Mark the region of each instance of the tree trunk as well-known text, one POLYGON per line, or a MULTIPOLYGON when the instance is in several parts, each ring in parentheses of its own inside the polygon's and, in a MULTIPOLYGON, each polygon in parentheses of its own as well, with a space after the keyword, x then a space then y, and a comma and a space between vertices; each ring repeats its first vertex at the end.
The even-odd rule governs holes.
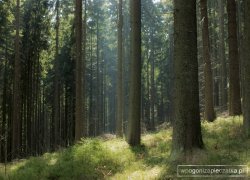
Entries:
POLYGON ((131 146, 135 146, 140 144, 140 131, 141 109, 141 0, 130 0, 131 25, 131 64, 130 62, 131 68, 130 84, 129 97, 129 104, 128 133, 128 137, 127 141, 131 146))
POLYGON ((199 98, 198 75, 197 43, 197 38, 196 5, 196 0, 190 0, 185 2, 184 4, 182 0, 175 0, 174 3, 174 10, 175 8, 174 17, 174 45, 174 61, 175 83, 175 88, 174 95, 175 99, 174 106, 175 116, 173 130, 173 142, 172 157, 175 158, 182 154, 190 151, 194 148, 203 148, 203 143, 201 131, 200 113, 199 106, 199 98))
MULTIPOLYGON (((149 128, 150 126, 150 130, 154 131, 155 129, 155 95, 156 91, 155 86, 155 61, 154 57, 155 59, 154 50, 154 42, 152 42, 153 45, 152 46, 151 52, 152 54, 150 55, 151 59, 150 58, 151 64, 151 82, 150 97, 151 95, 150 102, 150 109, 151 107, 150 111, 151 111, 150 123, 149 128)), ((153 36, 150 37, 153 38, 153 36)))
POLYGON ((21 138, 20 139, 21 133, 21 128, 20 130, 21 124, 21 115, 20 117, 21 109, 21 100, 20 95, 21 97, 20 78, 21 73, 20 68, 20 56, 19 39, 20 13, 20 0, 17 0, 16 3, 16 18, 15 16, 16 22, 16 28, 15 47, 15 53, 14 72, 14 79, 13 100, 12 119, 13 117, 12 124, 12 151, 11 156, 12 154, 12 159, 17 158, 19 155, 20 148, 21 142, 20 144, 21 138))
POLYGON ((95 119, 93 117, 93 41, 92 34, 92 30, 90 27, 90 82, 89 103, 89 135, 91 136, 95 136, 95 119))
POLYGON ((54 118, 53 116, 54 124, 54 142, 55 148, 57 148, 59 144, 59 131, 60 113, 60 92, 59 88, 60 84, 59 83, 60 79, 59 64, 59 27, 60 22, 59 15, 59 4, 60 4, 59 0, 57 0, 56 3, 56 45, 55 62, 55 77, 54 81, 55 85, 54 98, 54 118))
POLYGON ((173 31, 173 27, 170 27, 169 30, 169 35, 170 33, 169 40, 169 67, 168 65, 169 79, 170 77, 168 88, 169 88, 168 93, 169 100, 167 104, 167 112, 168 120, 171 124, 173 122, 174 116, 174 100, 173 96, 174 90, 174 59, 173 61, 174 55, 173 53, 174 49, 174 42, 173 31))
POLYGON ((101 38, 99 30, 99 10, 97 10, 96 25, 96 86, 95 90, 96 94, 96 103, 97 105, 95 109, 96 119, 96 128, 95 126, 96 131, 96 135, 100 135, 101 133, 100 120, 101 122, 100 115, 100 61, 99 56, 100 46, 99 48, 100 42, 100 38, 101 38))
POLYGON ((227 0, 228 21, 228 32, 229 52, 229 115, 233 115, 232 116, 241 114, 241 109, 240 88, 240 80, 239 76, 240 76, 239 70, 239 66, 238 45, 237 31, 236 12, 236 4, 235 0, 227 0))
POLYGON ((75 19, 76 27, 75 31, 76 39, 76 80, 75 84, 76 82, 75 109, 75 141, 79 141, 84 134, 84 125, 85 127, 84 120, 84 109, 83 96, 84 90, 83 85, 83 69, 82 50, 82 0, 76 0, 75 13, 76 21, 75 19))
POLYGON ((119 0, 118 26, 118 67, 117 74, 118 72, 117 79, 117 114, 116 119, 117 117, 116 124, 116 134, 118 137, 122 137, 123 135, 123 52, 122 54, 123 50, 122 48, 123 44, 122 31, 123 26, 123 22, 122 7, 123 7, 122 0, 119 0))
MULTIPOLYGON (((1 117, 2 115, 2 125, 1 130, 2 134, 1 141, 1 152, 0 161, 2 162, 6 162, 7 156, 7 136, 8 132, 7 119, 7 85, 8 81, 7 72, 7 61, 8 63, 7 54, 7 50, 4 51, 6 51, 5 53, 6 59, 4 65, 4 79, 3 89, 2 100, 2 106, 1 108, 2 112, 1 117)), ((7 45, 6 46, 7 48, 7 45)))
MULTIPOLYGON (((150 117, 151 113, 150 115, 151 111, 150 113, 151 106, 150 99, 150 61, 148 53, 149 54, 148 52, 147 55, 147 65, 146 63, 147 68, 145 69, 147 69, 146 73, 147 89, 147 97, 146 112, 145 116, 146 128, 148 130, 150 130, 150 119, 151 115, 150 117)), ((149 49, 147 46, 146 50, 149 51, 149 49)))
POLYGON ((208 24, 207 5, 207 0, 200 0, 201 15, 202 25, 202 31, 203 51, 204 66, 205 92, 205 119, 211 122, 215 120, 214 104, 213 97, 213 78, 211 65, 210 48, 209 35, 208 24))
POLYGON ((86 137, 88 134, 87 117, 86 116, 86 104, 85 99, 86 101, 85 90, 85 76, 86 60, 86 42, 87 32, 86 34, 87 26, 87 0, 84 0, 84 13, 83 30, 83 55, 82 60, 83 58, 82 66, 83 82, 83 93, 82 97, 83 113, 83 132, 82 132, 84 137, 86 137))
POLYGON ((220 20, 219 27, 219 40, 220 38, 219 45, 220 58, 221 64, 220 62, 221 71, 220 69, 221 83, 221 88, 220 86, 221 92, 221 106, 224 108, 228 107, 227 106, 227 71, 225 53, 225 40, 224 23, 224 1, 226 0, 219 0, 219 22, 220 20))
POLYGON ((244 107, 243 112, 243 124, 245 133, 247 137, 250 137, 250 50, 249 52, 250 46, 250 10, 249 12, 250 6, 250 1, 245 0, 247 1, 244 2, 245 13, 244 18, 245 16, 244 23, 245 21, 244 32, 244 37, 243 44, 244 42, 243 57, 244 61, 243 63, 244 67, 243 71, 244 69, 244 94, 243 99, 244 97, 243 104, 244 102, 243 107, 244 107))

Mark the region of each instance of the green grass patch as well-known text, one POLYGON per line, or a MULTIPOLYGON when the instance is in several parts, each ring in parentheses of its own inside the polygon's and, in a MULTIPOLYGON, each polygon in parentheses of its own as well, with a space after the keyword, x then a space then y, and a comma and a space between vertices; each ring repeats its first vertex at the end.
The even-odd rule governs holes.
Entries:
POLYGON ((183 164, 222 165, 247 165, 250 169, 250 140, 245 138, 242 129, 242 117, 230 117, 228 118, 218 118, 214 123, 203 122, 202 127, 203 137, 205 146, 205 150, 197 150, 190 156, 175 162, 169 159, 171 150, 172 132, 172 128, 163 129, 154 133, 144 134, 142 137, 142 145, 138 147, 130 148, 128 144, 122 139, 118 139, 104 140, 100 138, 88 139, 84 139, 79 143, 69 148, 53 153, 47 153, 39 157, 34 157, 24 160, 7 164, 7 173, 5 176, 5 168, 3 164, 0 164, 0 179, 22 180, 31 179, 60 179, 64 180, 71 179, 115 179, 123 180, 128 179, 167 179, 176 177, 177 165, 183 164))

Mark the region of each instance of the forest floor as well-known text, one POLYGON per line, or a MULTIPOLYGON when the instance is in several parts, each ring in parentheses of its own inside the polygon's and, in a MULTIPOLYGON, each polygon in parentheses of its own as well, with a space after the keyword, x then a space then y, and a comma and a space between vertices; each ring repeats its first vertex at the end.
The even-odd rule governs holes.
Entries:
POLYGON ((221 165, 247 165, 250 169, 250 139, 244 139, 242 132, 242 118, 236 117, 220 117, 214 123, 202 122, 203 137, 205 146, 205 150, 196 151, 193 156, 183 161, 173 161, 169 160, 171 148, 172 130, 168 125, 163 126, 158 132, 143 134, 142 139, 143 147, 130 148, 123 139, 109 138, 104 138, 84 139, 81 143, 65 149, 60 150, 54 153, 47 153, 39 157, 34 157, 7 164, 7 167, 0 163, 0 179, 32 180, 47 179, 61 179, 76 180, 81 179, 85 180, 100 179, 112 179, 117 180, 134 179, 139 180, 162 179, 176 179, 177 175, 177 164, 184 164, 221 165))

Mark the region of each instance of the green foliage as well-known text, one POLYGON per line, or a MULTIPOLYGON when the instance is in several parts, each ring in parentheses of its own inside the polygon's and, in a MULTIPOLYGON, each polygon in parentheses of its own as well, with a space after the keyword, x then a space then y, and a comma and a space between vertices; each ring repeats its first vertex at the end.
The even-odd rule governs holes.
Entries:
POLYGON ((86 139, 80 143, 70 148, 62 150, 56 153, 47 153, 40 157, 32 158, 29 159, 18 168, 13 168, 14 165, 9 169, 11 173, 9 175, 11 179, 25 180, 28 179, 98 179, 103 178, 120 170, 121 170, 121 166, 113 155, 103 144, 100 140, 96 139, 86 139))
POLYGON ((185 157, 185 159, 181 159, 177 162, 168 161, 167 165, 165 166, 163 171, 161 177, 169 176, 169 175, 173 176, 176 175, 176 166, 181 164, 216 165, 246 165, 250 166, 250 157, 248 153, 250 146, 250 139, 245 139, 242 128, 242 117, 229 117, 227 118, 218 118, 215 122, 211 123, 207 122, 206 121, 202 123, 202 128, 203 138, 205 146, 205 150, 198 150, 188 157, 185 157))
MULTIPOLYGON (((25 179, 120 179, 163 179, 169 177, 176 177, 176 166, 180 164, 200 164, 207 165, 211 164, 236 165, 246 165, 250 166, 250 157, 246 155, 250 145, 250 139, 245 139, 241 130, 242 118, 234 117, 236 118, 219 118, 213 123, 202 122, 202 127, 204 141, 206 146, 205 150, 198 150, 189 156, 174 162, 169 159, 171 148, 171 144, 172 128, 153 133, 143 135, 142 140, 143 145, 138 147, 132 148, 122 139, 103 140, 99 138, 91 139, 83 139, 80 143, 68 148, 55 153, 47 153, 42 156, 10 164, 7 165, 7 178, 20 180, 25 179)), ((4 179, 4 166, 0 164, 0 179, 4 179)))

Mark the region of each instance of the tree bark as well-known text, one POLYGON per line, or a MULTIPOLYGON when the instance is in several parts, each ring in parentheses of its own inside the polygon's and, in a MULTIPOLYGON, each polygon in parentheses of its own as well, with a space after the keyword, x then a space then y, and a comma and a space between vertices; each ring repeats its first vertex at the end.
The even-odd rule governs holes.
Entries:
POLYGON ((60 113, 60 92, 59 88, 60 86, 59 82, 60 77, 59 66, 59 29, 60 24, 59 13, 59 7, 60 3, 59 0, 57 0, 56 3, 56 45, 55 62, 55 81, 54 79, 55 85, 55 89, 54 94, 55 92, 54 99, 54 139, 54 145, 56 149, 59 144, 59 131, 60 113))
POLYGON ((84 109, 83 96, 84 90, 83 85, 84 87, 83 80, 83 69, 82 50, 82 0, 76 0, 75 13, 76 21, 75 19, 76 27, 75 31, 76 39, 76 75, 75 73, 76 79, 76 86, 75 105, 75 141, 79 141, 84 134, 84 125, 85 127, 84 120, 84 109))
POLYGON ((219 37, 220 41, 219 41, 220 63, 221 61, 220 65, 221 69, 220 70, 221 78, 220 76, 221 81, 220 86, 221 84, 220 90, 221 88, 221 104, 225 109, 227 106, 227 71, 225 55, 225 40, 224 23, 224 4, 225 0, 219 0, 219 37))
POLYGON ((175 115, 173 127, 173 135, 172 158, 176 158, 183 153, 189 152, 194 148, 203 148, 203 143, 201 131, 200 113, 199 104, 198 70, 197 47, 197 33, 196 10, 196 0, 186 0, 184 4, 182 0, 175 0, 174 3, 174 49, 174 68, 175 76, 174 107, 175 115))
POLYGON ((90 50, 90 81, 89 98, 89 135, 91 136, 95 136, 95 127, 96 121, 95 123, 95 118, 93 118, 93 98, 94 100, 93 95, 93 40, 92 29, 90 26, 90 48, 89 46, 90 50))
POLYGON ((3 76, 4 82, 3 86, 2 99, 2 106, 1 110, 2 122, 1 133, 2 131, 1 148, 1 154, 0 161, 2 162, 6 162, 7 160, 7 138, 8 134, 7 117, 7 87, 8 83, 7 70, 7 61, 8 63, 7 54, 7 46, 6 44, 5 52, 5 56, 4 71, 3 76))
MULTIPOLYGON (((96 128, 95 126, 96 131, 96 135, 100 135, 102 133, 101 130, 100 123, 101 125, 100 112, 100 61, 99 57, 100 53, 100 41, 101 35, 100 37, 99 22, 99 15, 100 17, 99 9, 97 9, 96 24, 96 86, 95 91, 96 103, 97 105, 95 109, 96 119, 96 128)), ((100 4, 99 5, 97 1, 97 6, 101 5, 100 4)))
POLYGON ((14 70, 14 74, 13 99, 12 118, 13 118, 12 123, 12 151, 11 156, 12 154, 12 159, 16 158, 20 155, 19 154, 21 143, 21 127, 21 115, 20 117, 21 109, 21 93, 20 82, 21 76, 20 78, 21 73, 20 66, 20 48, 19 44, 20 38, 19 39, 20 19, 20 0, 17 0, 16 3, 16 18, 15 16, 16 26, 15 45, 15 55, 14 70))
POLYGON ((86 45, 87 39, 86 41, 87 35, 87 4, 87 0, 84 0, 84 13, 83 30, 83 57, 82 66, 83 82, 83 95, 82 99, 83 111, 83 135, 85 138, 88 134, 87 118, 86 115, 86 104, 85 99, 86 101, 85 90, 85 76, 86 60, 86 45))
POLYGON ((243 58, 241 58, 245 61, 243 63, 244 71, 244 94, 243 99, 244 97, 243 104, 243 124, 245 133, 247 137, 250 137, 250 50, 249 52, 250 44, 250 10, 249 12, 250 6, 250 1, 245 0, 247 1, 244 2, 245 13, 244 18, 245 16, 244 23, 245 21, 244 32, 244 37, 243 44, 244 42, 243 51, 243 58))
MULTIPOLYGON (((153 54, 150 55, 151 59, 150 58, 151 64, 151 69, 150 67, 151 73, 151 80, 150 95, 151 99, 150 97, 150 109, 151 107, 150 111, 151 111, 150 123, 149 127, 151 131, 154 131, 155 129, 155 95, 156 91, 155 86, 155 61, 154 52, 155 54, 154 49, 154 42, 152 42, 153 45, 152 46, 151 53, 153 54)), ((153 38, 152 35, 151 38, 153 38)))
POLYGON ((202 25, 202 31, 203 51, 204 66, 205 92, 205 119, 211 122, 215 120, 216 116, 215 115, 214 109, 213 92, 213 78, 211 64, 210 48, 209 35, 208 24, 207 5, 207 0, 200 0, 201 15, 202 25))
POLYGON ((129 107, 128 128, 128 135, 127 142, 132 146, 140 145, 140 133, 141 107, 141 0, 130 0, 131 25, 131 64, 130 62, 131 68, 130 84, 129 97, 129 107))
POLYGON ((240 115, 241 113, 241 107, 240 88, 240 80, 239 76, 240 76, 239 70, 239 66, 238 45, 237 29, 236 14, 236 4, 235 0, 227 0, 228 21, 228 32, 229 52, 229 115, 235 116, 236 115, 240 115))
POLYGON ((118 137, 122 137, 123 135, 123 95, 123 48, 123 40, 122 35, 123 29, 122 31, 123 25, 123 17, 122 10, 123 4, 122 0, 119 0, 118 17, 118 67, 117 74, 118 72, 117 79, 117 111, 116 130, 116 134, 118 137))

